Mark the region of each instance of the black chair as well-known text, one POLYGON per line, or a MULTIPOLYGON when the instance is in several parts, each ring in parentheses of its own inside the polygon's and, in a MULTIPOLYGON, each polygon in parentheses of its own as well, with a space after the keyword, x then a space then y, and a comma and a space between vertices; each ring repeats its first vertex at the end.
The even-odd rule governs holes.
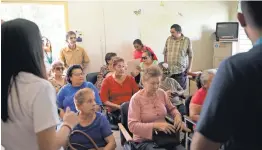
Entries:
POLYGON ((189 107, 192 97, 193 96, 188 96, 185 100, 185 113, 188 117, 189 115, 189 107))
POLYGON ((98 72, 94 72, 92 73, 88 73, 86 76, 86 81, 90 82, 94 84, 96 83, 98 74, 100 73, 98 72))
MULTIPOLYGON (((120 131, 120 135, 121 145, 122 145, 124 150, 132 150, 132 145, 131 147, 130 143, 132 140, 132 138, 133 134, 129 131, 128 124, 128 114, 129 102, 126 102, 122 104, 120 109, 121 111, 121 123, 118 124, 120 131)), ((179 144, 176 148, 176 150, 185 150, 185 148, 180 145, 179 144)), ((173 124, 173 120, 168 117, 166 117, 166 121, 173 124)))
MULTIPOLYGON (((128 134, 132 136, 132 133, 129 131, 128 126, 128 114, 129 102, 126 102, 122 104, 120 108, 121 114, 121 118, 122 116, 121 120, 121 124, 126 130, 128 134)), ((126 141, 126 139, 123 134, 124 133, 120 132, 120 138, 122 147, 125 143, 126 141)))
POLYGON ((109 113, 106 109, 106 115, 108 120, 110 124, 111 130, 119 131, 117 130, 119 130, 118 123, 120 119, 118 119, 122 117, 118 115, 110 112, 109 113))

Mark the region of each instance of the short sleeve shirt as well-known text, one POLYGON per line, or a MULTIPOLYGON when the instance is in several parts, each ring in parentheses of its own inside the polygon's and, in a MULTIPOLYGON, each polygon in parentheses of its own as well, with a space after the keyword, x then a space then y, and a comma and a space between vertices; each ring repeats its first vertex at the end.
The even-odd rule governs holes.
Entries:
POLYGON ((199 132, 207 138, 215 142, 222 143, 225 150, 262 150, 262 145, 261 138, 262 132, 261 127, 262 117, 262 98, 261 94, 262 90, 261 86, 262 84, 262 44, 253 47, 250 51, 232 56, 221 63, 219 68, 209 90, 202 109, 200 119, 197 125, 197 131, 199 132))
MULTIPOLYGON (((96 113, 96 117, 94 121, 89 125, 85 127, 84 127, 79 124, 72 130, 79 130, 84 132, 87 134, 94 140, 98 147, 105 147, 107 143, 106 144, 105 138, 111 135, 112 135, 112 133, 110 125, 107 119, 104 115, 100 113, 96 113)), ((84 135, 76 134, 74 135, 72 135, 70 142, 80 144, 86 147, 88 148, 86 149, 90 149, 94 148, 94 147, 90 140, 85 137, 84 135)), ((76 149, 81 150, 86 150, 81 147, 75 147, 76 149)))
POLYGON ((1 136, 2 136, 1 143, 5 148, 7 150, 39 150, 36 134, 42 131, 51 127, 55 127, 59 122, 56 103, 55 89, 53 87, 47 80, 40 78, 30 73, 20 72, 16 78, 17 89, 15 85, 11 85, 11 89, 10 94, 8 100, 8 107, 10 120, 6 123, 2 121, 1 126, 2 131, 1 136))

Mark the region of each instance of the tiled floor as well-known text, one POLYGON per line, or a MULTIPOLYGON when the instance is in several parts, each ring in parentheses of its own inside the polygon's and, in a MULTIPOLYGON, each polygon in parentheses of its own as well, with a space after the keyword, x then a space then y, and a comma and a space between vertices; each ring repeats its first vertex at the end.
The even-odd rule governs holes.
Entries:
POLYGON ((113 131, 113 135, 115 138, 117 145, 117 146, 116 150, 123 150, 123 147, 121 146, 120 133, 119 131, 113 131))

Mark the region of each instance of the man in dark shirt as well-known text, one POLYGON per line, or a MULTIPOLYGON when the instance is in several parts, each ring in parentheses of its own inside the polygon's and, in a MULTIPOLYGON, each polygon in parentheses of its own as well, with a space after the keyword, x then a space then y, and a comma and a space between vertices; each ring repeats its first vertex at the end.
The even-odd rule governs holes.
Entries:
POLYGON ((238 13, 238 19, 241 25, 245 30, 249 38, 253 44, 253 48, 247 52, 238 54, 231 57, 222 62, 208 92, 193 139, 191 146, 191 150, 218 150, 222 143, 222 149, 229 150, 262 150, 262 125, 261 127, 262 119, 262 18, 261 20, 262 12, 262 1, 241 1, 241 5, 242 13, 238 13))

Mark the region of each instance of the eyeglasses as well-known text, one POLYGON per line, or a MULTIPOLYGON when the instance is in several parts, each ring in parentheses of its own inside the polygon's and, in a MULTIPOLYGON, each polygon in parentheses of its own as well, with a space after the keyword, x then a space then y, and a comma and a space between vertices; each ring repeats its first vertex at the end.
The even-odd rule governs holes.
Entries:
POLYGON ((76 39, 76 37, 70 37, 70 39, 76 39))
POLYGON ((83 71, 82 73, 72 73, 72 75, 79 76, 83 76, 84 75, 83 71))
POLYGON ((145 60, 149 57, 144 56, 146 57, 142 57, 143 60, 145 60))
POLYGON ((55 70, 58 71, 63 71, 64 69, 64 67, 56 67, 55 70))

